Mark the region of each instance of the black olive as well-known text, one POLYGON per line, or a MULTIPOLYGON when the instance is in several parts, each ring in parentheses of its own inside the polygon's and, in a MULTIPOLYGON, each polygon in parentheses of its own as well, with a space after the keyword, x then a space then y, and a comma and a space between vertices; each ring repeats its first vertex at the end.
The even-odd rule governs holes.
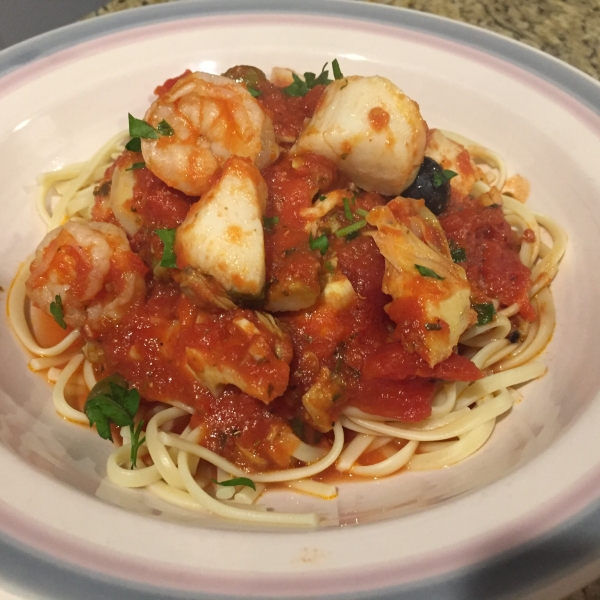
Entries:
POLYGON ((425 157, 421 165, 416 178, 411 185, 402 192, 401 196, 414 199, 423 199, 427 208, 435 215, 441 214, 445 209, 449 199, 450 191, 450 187, 449 183, 444 175, 444 170, 438 163, 429 157, 425 157))
POLYGON ((246 86, 255 87, 262 81, 267 80, 265 73, 256 67, 245 65, 237 65, 227 70, 223 75, 224 76, 234 80, 239 83, 244 83, 246 86))

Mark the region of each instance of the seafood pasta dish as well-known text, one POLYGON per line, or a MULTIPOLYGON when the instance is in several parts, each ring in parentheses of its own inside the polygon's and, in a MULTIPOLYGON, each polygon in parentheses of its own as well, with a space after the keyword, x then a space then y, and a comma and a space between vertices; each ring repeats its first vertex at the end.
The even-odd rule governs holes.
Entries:
POLYGON ((549 287, 566 247, 566 234, 554 221, 527 208, 529 185, 524 176, 510 173, 496 152, 460 135, 435 128, 395 83, 381 76, 344 75, 336 59, 316 73, 277 68, 268 76, 253 66, 234 66, 221 75, 187 71, 157 86, 151 106, 132 107, 128 131, 116 135, 89 160, 43 175, 36 206, 49 231, 15 278, 8 303, 12 328, 32 355, 29 368, 47 374, 57 414, 115 443, 106 467, 107 479, 120 486, 142 489, 178 506, 244 522, 304 526, 319 525, 317 514, 266 511, 269 487, 274 485, 336 501, 336 482, 448 467, 469 457, 487 442, 499 416, 508 413, 520 398, 518 386, 546 373, 538 357, 552 336, 556 316, 549 287))

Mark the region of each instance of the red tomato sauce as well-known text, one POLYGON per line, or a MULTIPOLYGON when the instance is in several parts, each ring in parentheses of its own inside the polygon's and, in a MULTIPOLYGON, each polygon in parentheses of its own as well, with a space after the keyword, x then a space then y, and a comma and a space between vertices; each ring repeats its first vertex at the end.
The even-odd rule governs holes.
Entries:
POLYGON ((518 252, 520 245, 504 216, 501 207, 497 205, 483 206, 476 199, 452 196, 447 210, 438 218, 450 242, 464 249, 466 254, 466 261, 460 264, 465 270, 472 289, 472 300, 476 303, 489 302, 493 299, 498 299, 503 307, 514 303, 518 304, 521 315, 528 320, 535 320, 535 311, 529 300, 530 280, 531 272, 520 260, 518 252))
MULTIPOLYGON (((297 160, 284 156, 261 172, 269 188, 265 217, 266 293, 285 294, 299 286, 316 301, 306 309, 274 314, 286 337, 276 352, 272 351, 275 341, 263 332, 263 338, 269 341, 260 360, 248 361, 250 344, 236 329, 236 320, 242 319, 262 327, 254 312, 240 307, 226 313, 196 308, 180 288, 170 270, 153 279, 151 270, 146 277, 148 297, 116 325, 93 338, 103 357, 97 374, 120 373, 149 402, 182 402, 196 409, 190 425, 202 427, 200 443, 250 471, 293 466, 294 431, 307 442, 327 445, 332 433, 310 421, 301 399, 327 369, 338 391, 325 409, 332 422, 348 404, 374 414, 415 422, 428 417, 440 381, 474 381, 483 375, 470 361, 455 354, 433 368, 397 341, 394 332, 397 327, 409 332, 414 321, 422 320, 419 297, 437 289, 427 277, 420 278, 409 303, 393 302, 381 289, 386 264, 366 226, 358 235, 343 237, 329 235, 326 249, 314 248, 304 212, 330 190, 344 188, 348 183, 330 160, 310 153, 297 160), (317 300, 326 280, 336 267, 350 282, 356 294, 341 308, 317 300), (197 371, 236 369, 245 385, 220 385, 217 372, 213 393, 198 381, 197 371)), ((528 299, 529 271, 518 259, 518 243, 498 206, 483 207, 474 200, 454 197, 440 221, 450 241, 466 250, 465 268, 476 303, 498 298, 503 305, 518 303, 523 317, 535 316, 528 299)), ((163 245, 154 230, 177 228, 196 200, 167 186, 144 167, 135 171, 136 182, 131 207, 142 225, 131 241, 132 248, 152 270, 159 263, 163 245)), ((258 100, 273 119, 276 135, 291 144, 315 110, 325 87, 319 85, 302 98, 291 97, 265 79, 257 82, 258 100)), ((360 212, 385 203, 386 199, 375 193, 359 193, 328 215, 342 228, 358 221, 360 212)), ((99 186, 93 218, 115 222, 107 202, 107 189, 99 186)), ((177 76, 156 89, 156 94, 163 94, 176 83, 177 76)), ((126 152, 119 161, 135 162, 141 156, 126 152)), ((387 116, 373 113, 370 119, 382 124, 387 116)), ((104 184, 109 184, 113 168, 107 171, 104 184)), ((65 260, 78 262, 76 255, 65 260)))
POLYGON ((256 89, 260 94, 257 99, 270 115, 272 119, 275 133, 280 140, 292 142, 297 138, 304 126, 305 120, 311 117, 325 89, 323 85, 314 86, 305 96, 297 97, 289 95, 266 79, 256 83, 256 89))
MULTIPOLYGON (((281 440, 272 434, 285 425, 282 419, 272 414, 263 403, 232 386, 225 386, 217 399, 200 384, 188 366, 189 348, 211 349, 211 359, 222 365, 239 361, 242 354, 240 341, 226 330, 234 317, 249 317, 249 311, 238 310, 228 313, 211 315, 198 322, 199 312, 179 290, 176 284, 156 281, 152 285, 147 301, 129 314, 115 327, 100 334, 95 341, 101 347, 104 357, 100 375, 105 376, 117 372, 136 388, 146 401, 168 403, 177 400, 194 407, 197 411, 191 426, 202 424, 204 431, 202 445, 251 470, 289 466, 290 451, 283 452, 281 440), (256 454, 253 458, 240 448, 253 448, 256 454)), ((270 359, 257 366, 250 365, 242 372, 245 377, 256 382, 266 378, 273 386, 272 394, 282 393, 283 382, 287 383, 287 364, 270 359)))

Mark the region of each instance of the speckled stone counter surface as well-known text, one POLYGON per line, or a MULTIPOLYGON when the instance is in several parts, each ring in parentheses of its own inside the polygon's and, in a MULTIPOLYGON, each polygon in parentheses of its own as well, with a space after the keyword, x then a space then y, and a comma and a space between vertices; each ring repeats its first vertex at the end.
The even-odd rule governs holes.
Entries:
MULTIPOLYGON (((431 13, 472 24, 502 34, 548 53, 568 63, 600 81, 600 0, 390 0, 357 0, 392 5, 431 13)), ((178 0, 112 0, 102 8, 88 16, 88 18, 140 6, 170 2, 178 0)), ((579 590, 563 600, 600 600, 600 579, 579 590)))
MULTIPOLYGON (((510 37, 542 50, 572 65, 600 81, 600 0, 381 0, 369 1, 413 9, 431 13, 479 26, 510 37)), ((91 15, 100 15, 145 5, 176 1, 172 0, 111 0, 108 4, 91 15)))

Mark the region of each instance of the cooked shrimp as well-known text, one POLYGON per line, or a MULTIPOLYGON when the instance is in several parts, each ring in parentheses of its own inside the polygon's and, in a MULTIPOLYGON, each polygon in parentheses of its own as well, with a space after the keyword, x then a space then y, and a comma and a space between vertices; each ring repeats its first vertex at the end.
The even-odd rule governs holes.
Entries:
POLYGON ((134 172, 131 168, 134 160, 130 158, 129 162, 118 161, 112 175, 109 196, 109 204, 115 218, 130 237, 136 234, 141 226, 141 219, 136 213, 132 211, 132 204, 136 179, 134 172))
POLYGON ((140 258, 131 251, 125 233, 114 224, 93 222, 85 224, 69 220, 65 225, 48 233, 37 249, 26 286, 29 298, 37 307, 51 315, 50 306, 60 295, 65 323, 73 327, 85 326, 93 330, 101 329, 104 323, 118 320, 134 305, 143 299, 145 292, 144 275, 147 270, 140 258))
POLYGON ((337 80, 328 85, 312 118, 301 134, 292 150, 293 153, 300 154, 311 151, 324 156, 335 162, 339 169, 361 188, 387 195, 397 195, 410 185, 416 176, 423 159, 426 141, 427 126, 420 114, 417 103, 409 98, 389 80, 380 76, 370 77, 353 76, 337 80))
POLYGON ((228 158, 233 155, 249 158, 260 170, 274 161, 279 154, 271 119, 265 114, 260 105, 245 87, 226 77, 197 72, 186 75, 177 81, 171 89, 156 99, 145 115, 145 120, 155 128, 165 120, 174 131, 174 135, 142 140, 142 151, 147 167, 166 184, 191 196, 199 196, 209 189, 215 176, 228 158))
POLYGON ((265 283, 265 255, 262 219, 267 199, 267 186, 259 171, 247 158, 231 157, 225 164, 220 178, 190 210, 183 223, 177 230, 174 249, 178 258, 178 265, 184 269, 189 267, 213 278, 228 292, 256 297, 262 293, 265 283))
POLYGON ((393 301, 386 306, 386 311, 397 325, 394 336, 401 341, 408 351, 415 352, 432 366, 449 357, 462 332, 473 322, 474 314, 470 307, 470 288, 464 269, 453 262, 444 233, 436 218, 424 205, 423 201, 396 198, 386 205, 374 208, 367 217, 367 221, 378 228, 373 237, 386 261, 382 290, 392 296, 393 301))

